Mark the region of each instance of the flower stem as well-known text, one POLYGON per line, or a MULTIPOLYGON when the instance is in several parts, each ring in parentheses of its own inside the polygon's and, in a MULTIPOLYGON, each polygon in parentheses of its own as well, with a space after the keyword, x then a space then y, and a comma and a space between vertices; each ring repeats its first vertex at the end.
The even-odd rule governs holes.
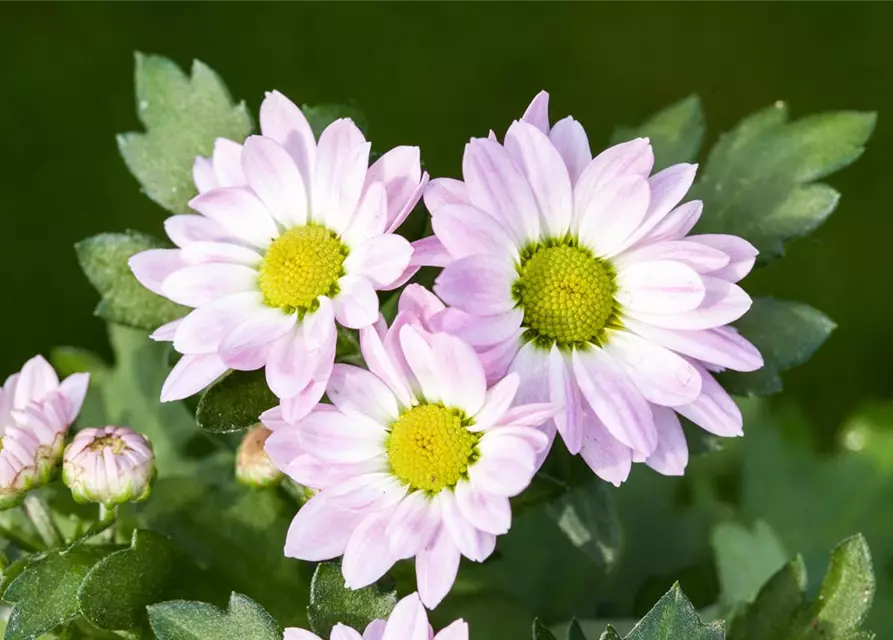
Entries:
POLYGON ((49 507, 43 498, 33 493, 31 493, 24 498, 23 508, 25 512, 41 539, 48 549, 53 549, 61 546, 65 543, 61 533, 53 520, 49 507))

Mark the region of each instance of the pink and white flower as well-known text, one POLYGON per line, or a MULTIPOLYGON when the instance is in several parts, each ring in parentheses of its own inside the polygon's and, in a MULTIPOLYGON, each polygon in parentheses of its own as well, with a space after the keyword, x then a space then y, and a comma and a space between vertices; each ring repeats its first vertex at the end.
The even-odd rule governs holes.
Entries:
POLYGON ((44 484, 50 480, 61 458, 66 434, 81 408, 89 385, 89 374, 81 373, 73 374, 61 382, 52 367, 43 357, 38 355, 26 362, 21 371, 8 377, 0 390, 0 509, 8 508, 19 503, 28 491, 44 484))
POLYGON ((336 322, 355 330, 372 325, 378 317, 377 291, 399 285, 413 253, 411 245, 395 232, 419 200, 428 176, 422 174, 418 147, 395 147, 369 166, 370 144, 350 118, 336 120, 323 131, 317 143, 302 111, 279 92, 269 93, 260 108, 261 135, 251 136, 242 144, 219 138, 211 158, 197 158, 193 175, 200 194, 189 203, 198 214, 176 215, 166 220, 166 231, 178 249, 152 249, 133 256, 129 264, 139 281, 151 291, 194 309, 188 316, 159 328, 152 337, 170 341, 183 356, 172 371, 162 390, 162 401, 180 400, 201 390, 229 369, 254 370, 264 367, 270 388, 282 399, 284 409, 293 419, 306 412, 320 399, 332 369, 336 340, 336 322))
MULTIPOLYGON (((427 613, 417 593, 413 593, 399 601, 387 620, 375 620, 368 625, 362 635, 357 631, 340 623, 335 625, 331 632, 330 640, 468 640, 469 632, 467 623, 461 619, 454 622, 436 635, 428 622, 427 613)), ((286 628, 283 640, 323 640, 311 632, 296 628, 286 628)))
POLYGON ((445 330, 457 333, 476 348, 487 363, 491 381, 509 372, 521 377, 519 397, 524 402, 552 402, 563 407, 552 423, 571 452, 580 454, 598 476, 619 485, 628 475, 632 462, 642 461, 663 474, 683 474, 689 453, 677 413, 720 437, 742 435, 742 417, 739 409, 710 373, 726 369, 750 372, 763 366, 759 352, 729 325, 748 311, 752 301, 737 284, 752 268, 758 251, 745 240, 731 235, 688 235, 702 213, 699 200, 680 204, 695 178, 696 165, 678 164, 651 175, 654 158, 649 140, 641 138, 612 147, 593 158, 585 130, 571 116, 549 126, 547 93, 535 98, 520 121, 513 122, 501 144, 492 133, 489 139, 472 139, 464 150, 463 180, 432 180, 424 195, 435 233, 425 249, 431 266, 446 265, 436 282, 435 292, 451 309, 445 330))
POLYGON ((320 491, 301 508, 291 525, 285 547, 286 556, 319 562, 343 555, 342 570, 349 588, 360 588, 377 581, 397 560, 415 557, 418 588, 422 601, 431 609, 444 598, 455 580, 461 555, 480 563, 493 552, 497 536, 508 532, 511 520, 510 498, 525 490, 536 470, 536 458, 549 445, 546 435, 537 427, 554 415, 555 409, 550 403, 514 404, 520 376, 511 373, 488 389, 484 368, 474 350, 455 335, 429 331, 443 305, 418 285, 409 287, 401 296, 399 313, 389 330, 381 323, 361 330, 361 351, 369 369, 336 363, 326 392, 333 405, 322 404, 294 425, 283 420, 279 407, 264 414, 261 421, 273 431, 265 446, 272 460, 296 482, 320 491))

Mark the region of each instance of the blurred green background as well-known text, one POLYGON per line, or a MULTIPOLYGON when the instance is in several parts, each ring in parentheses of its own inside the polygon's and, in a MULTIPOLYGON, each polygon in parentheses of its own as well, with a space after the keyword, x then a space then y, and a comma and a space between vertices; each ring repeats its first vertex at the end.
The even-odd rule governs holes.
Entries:
POLYGON ((97 298, 78 268, 71 244, 96 232, 133 228, 160 234, 164 212, 142 195, 117 154, 114 134, 138 128, 133 101, 132 51, 165 54, 185 66, 198 57, 216 69, 254 114, 265 91, 276 87, 300 103, 352 101, 366 113, 374 146, 381 149, 405 143, 420 145, 431 175, 457 175, 465 140, 494 128, 502 132, 540 88, 551 91, 553 118, 573 113, 587 127, 594 149, 604 144, 616 124, 636 124, 652 112, 693 92, 702 96, 708 119, 708 144, 744 116, 779 99, 788 101, 795 116, 828 109, 879 110, 879 126, 863 159, 830 180, 844 195, 836 214, 816 234, 790 245, 788 257, 745 281, 750 292, 802 300, 829 313, 841 327, 810 364, 785 375, 786 387, 827 435, 864 399, 889 395, 893 349, 888 321, 893 309, 889 240, 893 227, 884 180, 893 167, 884 154, 893 136, 885 114, 893 112, 891 4, 670 4, 536 3, 356 4, 326 3, 3 4, 0 11, 0 205, 5 223, 0 238, 4 294, 0 376, 17 368, 31 355, 65 343, 107 352, 103 323, 90 315, 97 298))

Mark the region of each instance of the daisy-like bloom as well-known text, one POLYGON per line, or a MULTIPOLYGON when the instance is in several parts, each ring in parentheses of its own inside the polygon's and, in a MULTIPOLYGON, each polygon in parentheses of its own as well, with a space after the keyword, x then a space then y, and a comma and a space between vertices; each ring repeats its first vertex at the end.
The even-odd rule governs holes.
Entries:
POLYGON ((641 138, 615 146, 592 158, 586 133, 577 121, 569 117, 549 126, 547 93, 539 94, 521 119, 512 124, 501 144, 492 133, 489 139, 472 139, 464 151, 463 180, 433 180, 424 196, 440 246, 430 250, 432 265, 447 265, 436 281, 435 293, 452 308, 443 330, 455 332, 481 352, 492 380, 509 371, 521 376, 520 398, 526 402, 550 401, 564 408, 552 421, 571 453, 580 453, 597 475, 618 485, 627 478, 632 462, 643 461, 663 474, 682 474, 689 453, 677 413, 719 436, 742 434, 742 413, 709 372, 727 369, 750 371, 762 367, 761 354, 728 324, 744 315, 752 301, 736 283, 753 268, 757 251, 749 242, 731 235, 688 235, 701 213, 701 201, 679 204, 693 183, 697 165, 678 164, 651 175, 654 158, 649 140, 641 138))
POLYGON ((100 428, 90 428, 79 431, 64 452, 63 465, 63 482, 69 487, 75 500, 80 503, 99 503, 109 507, 129 502, 141 502, 149 497, 155 473, 155 460, 152 447, 147 437, 126 427, 107 426, 100 428))
POLYGON ((81 408, 89 385, 89 375, 85 373, 73 374, 61 382, 50 364, 42 356, 36 356, 24 364, 21 372, 11 375, 0 389, 0 510, 17 505, 28 491, 50 481, 62 454, 66 434, 81 408))
POLYGON ((249 137, 243 145, 219 138, 211 158, 197 158, 193 175, 200 194, 189 203, 199 215, 177 215, 166 220, 166 232, 179 249, 153 249, 134 256, 129 263, 138 280, 151 291, 194 309, 188 316, 159 328, 152 337, 171 341, 182 356, 163 386, 162 400, 171 401, 193 395, 229 369, 254 370, 264 367, 270 388, 283 400, 283 407, 294 420, 320 400, 334 361, 337 322, 354 330, 372 325, 378 318, 377 291, 399 284, 410 263, 412 246, 394 232, 418 202, 428 177, 422 174, 418 147, 395 147, 369 166, 370 144, 350 118, 336 120, 323 131, 317 143, 302 111, 279 92, 269 93, 260 108, 261 135, 249 137))
MULTIPOLYGON (((467 623, 463 620, 457 620, 436 635, 428 622, 427 613, 417 593, 413 593, 399 601, 387 620, 375 620, 368 625, 363 634, 340 623, 335 625, 331 631, 330 640, 468 640, 469 634, 467 623)), ((284 640, 323 640, 311 632, 296 628, 287 628, 284 632, 284 640)))
POLYGON ((422 601, 431 609, 443 599, 455 580, 461 555, 480 563, 493 552, 497 536, 508 532, 511 520, 510 499, 529 485, 536 468, 536 458, 549 443, 545 433, 537 428, 556 412, 550 403, 514 404, 520 376, 512 373, 488 389, 483 366, 473 349, 454 335, 426 331, 424 319, 438 308, 427 304, 432 295, 415 285, 402 294, 400 310, 390 330, 379 324, 361 331, 361 350, 369 369, 336 363, 326 392, 333 405, 320 405, 296 424, 285 423, 278 408, 264 414, 261 420, 274 431, 266 446, 272 460, 297 483, 319 490, 298 513, 290 528, 284 550, 287 556, 310 561, 328 560, 343 555, 342 569, 348 588, 361 588, 378 580, 397 560, 415 557, 418 588, 422 601))

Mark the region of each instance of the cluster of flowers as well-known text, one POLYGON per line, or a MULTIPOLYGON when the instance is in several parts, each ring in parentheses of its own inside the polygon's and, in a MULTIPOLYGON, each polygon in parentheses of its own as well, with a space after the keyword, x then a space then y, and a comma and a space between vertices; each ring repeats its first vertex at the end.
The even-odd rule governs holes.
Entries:
POLYGON ((8 377, 0 390, 0 510, 15 507, 21 503, 29 491, 45 485, 56 476, 61 462, 63 479, 77 502, 96 503, 109 507, 131 501, 141 501, 148 497, 154 472, 154 455, 148 439, 124 426, 82 429, 66 448, 65 443, 68 431, 81 409, 89 384, 89 375, 84 373, 73 374, 61 382, 50 364, 42 356, 35 356, 24 365, 20 372, 8 377))
MULTIPOLYGON (((193 174, 199 193, 189 204, 197 213, 168 218, 165 229, 177 248, 146 251, 131 258, 133 274, 149 289, 194 311, 158 329, 152 338, 170 342, 182 356, 163 387, 162 400, 178 400, 198 392, 229 370, 265 370, 266 381, 281 403, 259 418, 272 432, 265 449, 280 471, 316 492, 295 517, 285 545, 285 555, 315 562, 340 557, 347 586, 357 589, 378 580, 397 560, 415 558, 419 600, 431 609, 445 597, 455 580, 461 556, 480 563, 493 552, 496 538, 511 527, 510 498, 524 491, 546 456, 557 431, 570 453, 579 454, 600 478, 619 485, 638 461, 664 474, 682 474, 689 456, 679 414, 720 437, 742 434, 742 414, 711 374, 726 369, 751 371, 763 366, 759 352, 728 325, 749 310, 751 299, 736 283, 753 268, 757 252, 747 241, 729 235, 688 235, 701 214, 701 202, 680 203, 694 181, 696 165, 678 164, 653 174, 654 155, 648 139, 637 139, 592 155, 585 129, 571 116, 550 125, 547 93, 540 93, 500 141, 494 133, 466 144, 462 179, 430 179, 422 172, 418 147, 394 147, 369 166, 370 144, 350 118, 333 121, 316 140, 302 111, 281 93, 271 92, 260 107, 260 133, 240 142, 218 139, 211 158, 197 158, 193 174), (388 325, 379 312, 378 292, 402 288, 423 265, 442 268, 432 292, 412 283, 403 289, 395 319, 388 325), (412 243, 395 233, 423 196, 435 234, 412 243), (338 325, 358 331, 365 367, 334 363, 338 325)), ((398 622, 373 625, 363 638, 432 637, 415 604, 401 604, 398 622)), ((462 626, 445 635, 466 638, 462 626)), ((342 629, 332 637, 360 637, 342 629)), ((293 629, 291 638, 316 637, 293 629)))

